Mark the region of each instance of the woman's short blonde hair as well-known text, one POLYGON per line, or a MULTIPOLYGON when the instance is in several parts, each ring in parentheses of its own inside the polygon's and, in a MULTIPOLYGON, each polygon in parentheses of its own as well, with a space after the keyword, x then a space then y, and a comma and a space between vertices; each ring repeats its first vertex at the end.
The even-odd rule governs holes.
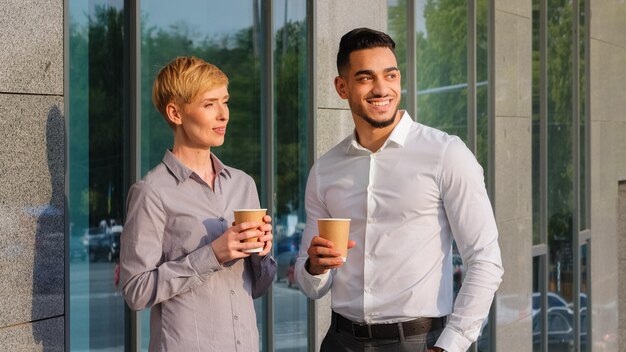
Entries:
POLYGON ((173 128, 175 127, 167 117, 166 106, 170 103, 174 103, 181 107, 185 104, 189 104, 198 95, 228 85, 228 78, 218 67, 196 57, 178 57, 161 68, 155 79, 153 86, 152 97, 153 103, 157 109, 163 116, 168 124, 173 128))

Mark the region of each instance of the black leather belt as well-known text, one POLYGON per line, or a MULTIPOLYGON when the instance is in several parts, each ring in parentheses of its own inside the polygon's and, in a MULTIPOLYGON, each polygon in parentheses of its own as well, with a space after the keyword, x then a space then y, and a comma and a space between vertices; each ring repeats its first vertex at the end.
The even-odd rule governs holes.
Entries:
POLYGON ((337 329, 352 334, 354 338, 373 339, 384 339, 399 338, 402 334, 405 336, 411 336, 424 334, 445 327, 447 317, 430 318, 426 317, 419 318, 409 321, 399 323, 379 324, 362 324, 356 323, 334 312, 333 311, 332 317, 335 322, 337 329))

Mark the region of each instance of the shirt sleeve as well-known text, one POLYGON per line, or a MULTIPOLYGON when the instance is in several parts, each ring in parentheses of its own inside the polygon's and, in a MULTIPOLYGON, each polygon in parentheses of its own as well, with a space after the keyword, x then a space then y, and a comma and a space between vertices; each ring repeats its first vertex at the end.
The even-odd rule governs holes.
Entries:
POLYGON ((150 185, 142 181, 131 187, 128 194, 127 217, 121 238, 120 269, 120 281, 125 299, 131 309, 138 310, 147 308, 190 290, 200 285, 209 274, 222 269, 214 254, 211 246, 207 245, 194 251, 177 261, 163 261, 163 254, 162 245, 166 216, 160 197, 150 185))
POLYGON ((328 211, 319 194, 319 183, 316 163, 311 170, 308 178, 305 195, 305 206, 307 217, 305 229, 302 238, 298 257, 296 261, 294 274, 296 282, 303 293, 311 299, 317 299, 325 295, 330 289, 332 282, 332 276, 336 270, 329 270, 327 273, 319 275, 312 275, 306 270, 305 265, 308 259, 308 250, 312 238, 318 234, 317 223, 317 219, 321 218, 330 217, 328 211))
POLYGON ((436 344, 448 352, 466 351, 479 334, 482 325, 488 314, 495 292, 499 286, 503 273, 500 250, 497 240, 498 233, 492 207, 486 191, 482 169, 474 156, 459 138, 455 138, 448 145, 443 154, 439 181, 443 202, 453 235, 466 268, 466 273, 447 325, 436 344))
POLYGON ((306 263, 309 258, 308 252, 311 241, 318 234, 317 225, 317 219, 330 217, 325 205, 322 201, 319 192, 319 181, 316 163, 311 170, 307 182, 305 197, 306 219, 306 225, 295 266, 294 275, 297 284, 301 291, 308 297, 313 299, 317 299, 325 295, 330 289, 335 271, 334 269, 320 275, 311 275, 305 268, 306 263))
POLYGON ((262 296, 272 284, 277 268, 276 262, 272 256, 268 254, 268 255, 262 257, 257 254, 252 254, 247 260, 249 263, 253 278, 252 281, 252 298, 255 299, 262 296))

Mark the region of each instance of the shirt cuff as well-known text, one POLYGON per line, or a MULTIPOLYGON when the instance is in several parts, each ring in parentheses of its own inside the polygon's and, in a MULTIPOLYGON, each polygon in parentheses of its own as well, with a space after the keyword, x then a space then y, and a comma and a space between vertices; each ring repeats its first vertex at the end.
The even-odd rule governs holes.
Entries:
POLYGON ((191 265, 198 275, 203 277, 211 273, 222 269, 223 268, 215 256, 212 248, 209 244, 194 251, 188 255, 188 259, 191 265))
POLYGON ((274 258, 269 254, 264 256, 260 256, 257 254, 253 254, 249 256, 250 262, 255 279, 256 278, 260 277, 264 271, 266 271, 276 265, 274 258))
POLYGON ((327 292, 320 292, 321 288, 325 286, 330 278, 331 277, 330 270, 324 273, 317 275, 313 275, 307 271, 305 266, 306 262, 299 268, 299 272, 301 276, 301 280, 298 280, 298 284, 300 285, 300 289, 310 298, 317 299, 324 295, 327 292))
POLYGON ((442 332, 435 345, 435 346, 439 347, 448 352, 464 352, 468 350, 472 342, 463 336, 463 335, 449 327, 446 327, 442 332))

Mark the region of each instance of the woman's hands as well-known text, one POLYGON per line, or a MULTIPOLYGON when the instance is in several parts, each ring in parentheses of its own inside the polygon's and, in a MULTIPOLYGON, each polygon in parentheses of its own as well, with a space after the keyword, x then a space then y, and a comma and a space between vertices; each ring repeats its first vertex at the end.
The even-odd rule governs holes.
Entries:
POLYGON ((247 222, 236 225, 229 228, 219 237, 210 244, 216 257, 220 264, 236 259, 244 258, 251 255, 242 251, 258 248, 264 248, 258 255, 263 256, 267 255, 271 250, 273 237, 272 232, 271 217, 267 215, 263 219, 264 223, 254 222, 247 222), (259 237, 259 242, 242 242, 244 239, 259 237))
POLYGON ((273 240, 272 227, 271 223, 272 219, 268 214, 263 217, 264 224, 259 228, 263 233, 261 237, 260 235, 259 242, 265 243, 264 244, 263 250, 257 255, 264 256, 270 253, 272 248, 273 240))

